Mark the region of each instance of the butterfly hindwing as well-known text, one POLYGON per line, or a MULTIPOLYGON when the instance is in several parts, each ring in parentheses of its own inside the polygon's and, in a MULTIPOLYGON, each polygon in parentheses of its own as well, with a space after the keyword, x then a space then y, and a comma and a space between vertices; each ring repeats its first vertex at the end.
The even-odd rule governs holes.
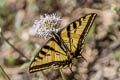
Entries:
POLYGON ((82 50, 84 46, 84 39, 90 29, 93 22, 96 16, 96 14, 94 13, 91 14, 89 14, 83 17, 82 17, 79 19, 70 24, 66 27, 62 29, 57 33, 53 33, 53 37, 42 47, 35 57, 30 66, 29 71, 30 72, 32 73, 33 72, 39 71, 51 68, 53 66, 55 66, 57 68, 61 68, 66 66, 70 66, 68 65, 72 63, 70 62, 69 57, 72 56, 74 58, 80 57, 81 55, 82 50))

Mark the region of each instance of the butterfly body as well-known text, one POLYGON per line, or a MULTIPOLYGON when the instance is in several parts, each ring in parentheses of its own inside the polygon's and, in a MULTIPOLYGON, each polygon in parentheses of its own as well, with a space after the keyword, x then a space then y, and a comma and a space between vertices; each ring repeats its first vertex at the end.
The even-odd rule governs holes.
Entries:
POLYGON ((93 22, 96 16, 96 14, 94 13, 90 14, 89 14, 83 17, 82 17, 79 19, 70 24, 66 27, 62 29, 57 33, 53 32, 52 34, 52 38, 43 46, 35 57, 30 66, 29 70, 31 73, 34 72, 43 70, 48 69, 52 67, 58 68, 62 68, 71 66, 74 59, 78 59, 82 57, 81 53, 82 53, 84 45, 85 38, 90 29, 93 22))

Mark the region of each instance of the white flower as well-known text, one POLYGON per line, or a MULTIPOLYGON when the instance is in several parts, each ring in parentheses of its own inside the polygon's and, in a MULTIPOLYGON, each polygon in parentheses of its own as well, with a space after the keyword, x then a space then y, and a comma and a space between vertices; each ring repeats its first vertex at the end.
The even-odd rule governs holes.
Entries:
POLYGON ((52 32, 58 32, 58 29, 56 28, 59 28, 61 20, 60 17, 57 17, 56 14, 50 14, 52 15, 45 14, 44 16, 40 16, 40 20, 35 20, 34 24, 33 25, 34 30, 36 35, 38 35, 43 38, 45 38, 50 37, 52 32))

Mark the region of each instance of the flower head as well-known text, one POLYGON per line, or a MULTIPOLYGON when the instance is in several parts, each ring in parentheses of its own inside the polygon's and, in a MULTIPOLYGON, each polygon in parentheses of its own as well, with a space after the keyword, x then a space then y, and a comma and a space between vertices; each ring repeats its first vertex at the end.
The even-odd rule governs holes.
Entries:
POLYGON ((60 21, 61 21, 60 17, 57 17, 56 14, 52 14, 50 15, 46 14, 42 16, 40 16, 40 20, 35 20, 34 25, 33 23, 33 27, 34 29, 36 34, 43 38, 45 38, 50 37, 52 32, 57 32, 60 25, 60 21))

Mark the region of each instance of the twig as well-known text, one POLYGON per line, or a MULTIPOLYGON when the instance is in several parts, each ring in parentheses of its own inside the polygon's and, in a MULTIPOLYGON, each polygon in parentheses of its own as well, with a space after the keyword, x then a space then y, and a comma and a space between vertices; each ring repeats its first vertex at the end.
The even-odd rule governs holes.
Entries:
POLYGON ((4 77, 8 80, 10 80, 9 76, 7 74, 4 70, 0 64, 0 69, 2 70, 3 74, 4 77))
POLYGON ((2 39, 6 41, 6 43, 7 43, 16 51, 23 57, 28 61, 30 61, 24 54, 24 53, 19 50, 11 44, 8 40, 8 39, 5 38, 2 32, 1 31, 1 35, 2 39))
POLYGON ((63 80, 66 80, 63 73, 61 67, 59 70, 63 80))

